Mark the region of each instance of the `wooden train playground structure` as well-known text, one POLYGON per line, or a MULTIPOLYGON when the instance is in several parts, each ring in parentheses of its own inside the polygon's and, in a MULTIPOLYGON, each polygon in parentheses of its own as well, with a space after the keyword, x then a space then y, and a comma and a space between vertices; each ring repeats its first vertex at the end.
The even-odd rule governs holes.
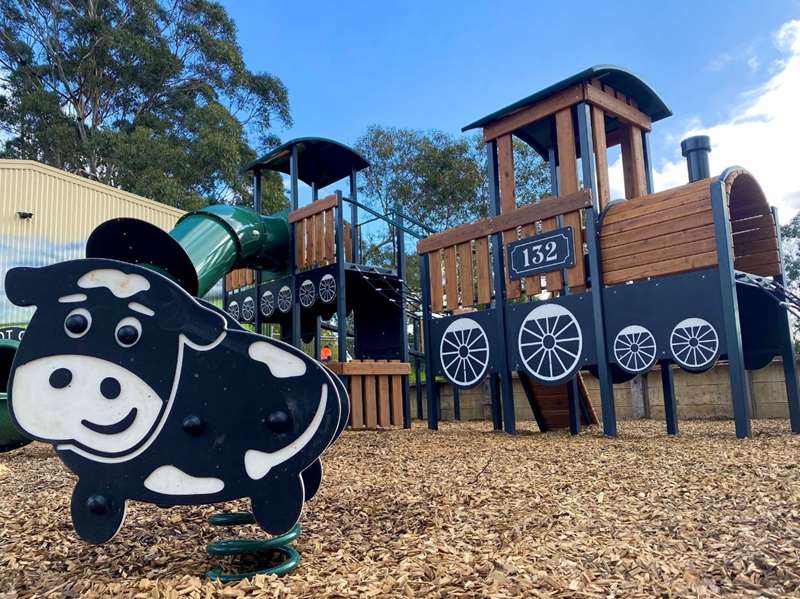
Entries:
MULTIPOLYGON (((691 137, 682 143, 690 181, 683 186, 654 192, 649 137, 653 123, 672 115, 660 97, 638 77, 619 67, 599 66, 584 71, 465 126, 483 131, 489 187, 489 217, 438 233, 403 214, 401 205, 384 215, 358 200, 357 174, 370 165, 357 151, 330 139, 306 137, 289 141, 244 168, 253 176, 253 207, 215 205, 184 215, 169 234, 146 222, 128 218, 110 220, 97 227, 86 242, 86 258, 38 268, 12 268, 6 275, 7 296, 17 305, 38 307, 20 343, 4 344, 2 372, 8 374, 8 422, 0 421, 0 448, 13 449, 29 438, 50 443, 79 480, 72 495, 72 521, 80 537, 91 543, 106 543, 122 526, 128 499, 165 506, 210 504, 250 497, 252 513, 222 514, 212 524, 256 523, 276 538, 266 542, 210 545, 216 555, 277 550, 285 561, 260 573, 286 573, 298 565, 299 556, 289 543, 300 534, 299 513, 322 485, 321 456, 345 429, 411 428, 410 372, 416 373, 416 418, 422 418, 421 367, 424 363, 428 428, 437 429, 440 418, 439 377, 459 391, 488 382, 494 430, 516 433, 512 378, 518 375, 540 431, 568 428, 573 434, 601 419, 605 436, 618 435, 613 386, 660 367, 668 435, 679 433, 672 364, 692 373, 706 372, 719 360, 728 361, 736 437, 751 437, 747 373, 782 357, 792 433, 800 433, 800 404, 788 312, 798 311, 799 299, 784 288, 779 220, 753 176, 737 166, 711 177, 708 137, 691 137), (515 196, 513 137, 531 145, 549 165, 552 196, 520 207, 515 196), (261 177, 269 170, 289 175, 291 208, 269 216, 261 215, 261 177), (372 266, 363 257, 363 226, 380 221, 391 233, 393 264, 372 266), (607 149, 621 148, 625 199, 611 198, 607 149), (421 290, 408 288, 406 239, 417 239, 421 290), (319 363, 323 332, 336 334, 336 360, 319 363), (595 415, 582 375, 599 379, 601 415, 595 415), (221 280, 225 281, 223 308, 200 299, 221 280), (349 189, 320 198, 317 191, 344 180, 349 189), (300 207, 299 182, 310 186, 312 202, 300 207)), ((208 577, 231 580, 254 575, 213 572, 208 577)))

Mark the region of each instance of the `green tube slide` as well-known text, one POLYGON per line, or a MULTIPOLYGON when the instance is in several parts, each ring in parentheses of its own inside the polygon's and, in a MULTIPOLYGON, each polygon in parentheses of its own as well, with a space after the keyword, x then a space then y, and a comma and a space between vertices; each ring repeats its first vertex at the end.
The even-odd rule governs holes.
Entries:
POLYGON ((243 267, 261 270, 277 275, 287 272, 290 264, 290 232, 287 210, 268 216, 261 216, 250 208, 228 205, 214 205, 184 215, 169 234, 149 223, 131 218, 115 219, 102 224, 94 230, 87 241, 86 255, 90 258, 109 258, 148 266, 173 279, 191 294, 201 298, 227 273, 234 269, 243 267))
POLYGON ((12 423, 7 404, 7 385, 13 360, 16 352, 19 345, 19 341, 10 339, 0 339, 0 452, 9 451, 31 442, 17 430, 12 423))

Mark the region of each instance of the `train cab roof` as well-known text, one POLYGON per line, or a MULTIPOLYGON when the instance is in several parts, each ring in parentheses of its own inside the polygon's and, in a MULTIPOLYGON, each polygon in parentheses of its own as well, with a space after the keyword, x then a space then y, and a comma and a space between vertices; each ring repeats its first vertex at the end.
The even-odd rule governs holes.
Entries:
POLYGON ((304 137, 291 140, 281 145, 244 167, 243 172, 252 172, 260 170, 271 170, 291 175, 291 156, 293 147, 297 146, 298 158, 298 179, 309 185, 314 185, 319 189, 351 175, 353 171, 359 171, 369 167, 368 161, 357 151, 341 143, 321 137, 304 137))
MULTIPOLYGON (((543 102, 559 93, 579 85, 594 82, 607 86, 620 93, 636 103, 637 108, 653 122, 669 117, 672 113, 658 94, 643 79, 623 68, 612 65, 595 65, 479 119, 463 127, 462 131, 486 127, 524 109, 543 102)), ((555 141, 554 123, 548 118, 541 118, 523 126, 512 133, 530 145, 546 159, 548 155, 548 149, 554 147, 555 141)), ((611 133, 619 127, 619 123, 614 119, 607 119, 606 127, 607 133, 611 133)))

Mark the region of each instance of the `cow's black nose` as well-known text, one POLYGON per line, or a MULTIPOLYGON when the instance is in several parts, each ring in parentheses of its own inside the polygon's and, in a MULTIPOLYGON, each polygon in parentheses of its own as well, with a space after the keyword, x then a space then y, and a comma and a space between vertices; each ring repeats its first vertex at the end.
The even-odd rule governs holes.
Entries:
POLYGON ((49 378, 49 384, 56 389, 62 389, 68 386, 72 380, 72 374, 70 370, 66 368, 59 368, 52 372, 49 378))
POLYGON ((119 381, 112 377, 107 377, 102 380, 100 386, 101 395, 108 399, 115 399, 121 394, 121 387, 119 381))
POLYGON ((270 413, 267 417, 267 427, 274 433, 278 434, 287 432, 291 427, 291 417, 286 411, 278 410, 270 413))

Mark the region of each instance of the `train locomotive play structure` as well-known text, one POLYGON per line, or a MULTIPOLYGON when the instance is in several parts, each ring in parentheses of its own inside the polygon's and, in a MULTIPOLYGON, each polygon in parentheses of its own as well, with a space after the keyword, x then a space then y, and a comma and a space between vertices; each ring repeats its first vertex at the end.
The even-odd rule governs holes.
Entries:
MULTIPOLYGON (((764 367, 776 356, 782 357, 792 432, 800 432, 800 412, 794 356, 786 307, 794 304, 783 286, 782 254, 777 217, 753 176, 738 166, 709 177, 709 139, 701 136, 683 141, 690 182, 655 194, 652 183, 649 135, 653 123, 672 114, 648 84, 626 70, 611 66, 592 67, 470 124, 464 130, 481 128, 486 143, 491 217, 430 236, 420 242, 427 370, 464 389, 489 379, 495 427, 516 431, 511 372, 517 371, 541 429, 545 430, 561 409, 575 434, 587 417, 581 370, 598 376, 604 433, 617 435, 613 386, 658 366, 661 370, 668 433, 679 431, 671 364, 690 372, 705 372, 719 359, 728 360, 736 436, 751 436, 747 371, 764 367), (512 135, 533 147, 550 165, 552 197, 519 208, 516 203, 512 135), (609 201, 608 148, 620 145, 626 199, 609 201)), ((429 427, 436 428, 438 419, 437 387, 427 378, 429 427)))

